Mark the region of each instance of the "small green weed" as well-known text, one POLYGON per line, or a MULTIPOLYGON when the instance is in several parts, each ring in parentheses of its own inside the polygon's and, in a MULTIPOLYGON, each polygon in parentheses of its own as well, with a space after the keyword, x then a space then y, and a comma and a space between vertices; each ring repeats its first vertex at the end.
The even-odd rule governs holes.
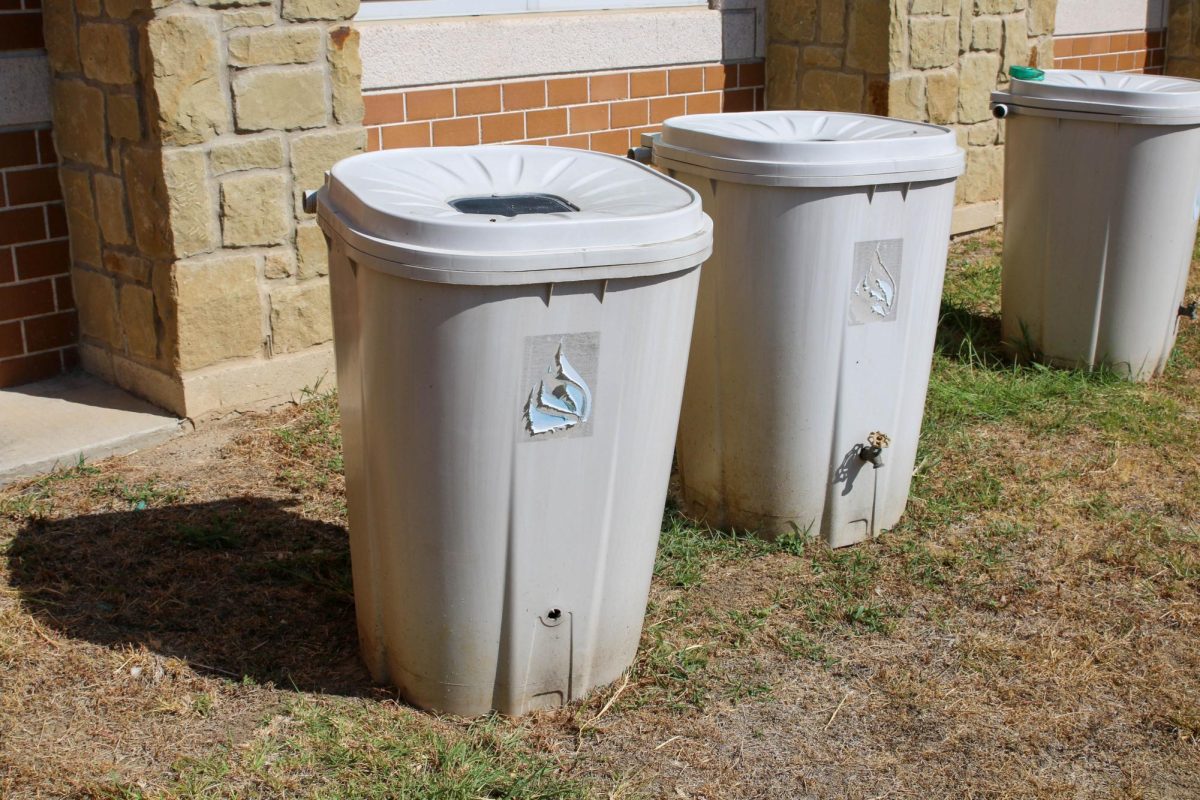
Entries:
POLYGON ((73 466, 55 470, 36 479, 22 490, 0 498, 0 515, 18 519, 45 517, 50 515, 53 505, 55 487, 65 482, 91 477, 100 473, 100 469, 87 463, 81 454, 73 466))
POLYGON ((814 631, 828 631, 841 628, 850 633, 886 634, 890 632, 892 620, 899 615, 899 610, 874 593, 881 564, 873 553, 863 549, 850 549, 823 553, 811 559, 811 571, 819 577, 817 585, 797 599, 797 608, 803 611, 814 631))
POLYGON ((192 710, 198 717, 207 717, 211 715, 214 709, 215 704, 212 695, 205 693, 201 693, 192 700, 192 710))
POLYGON ((228 517, 219 515, 196 524, 181 525, 179 531, 180 540, 185 544, 193 548, 211 550, 227 550, 237 548, 241 543, 241 536, 232 519, 228 517))
MULTIPOLYGON (((723 689, 722 698, 734 703, 751 700, 766 700, 771 698, 775 688, 768 682, 741 675, 732 678, 723 689)), ((751 669, 761 669, 761 665, 753 665, 751 669)))
POLYGON ((814 639, 808 631, 796 627, 788 626, 780 629, 775 636, 777 645, 781 652, 790 658, 800 660, 808 660, 828 668, 837 664, 836 660, 829 656, 824 645, 814 639))
POLYGON ((299 413, 286 424, 274 430, 273 435, 279 451, 286 461, 279 471, 280 481, 294 492, 302 492, 310 488, 321 490, 328 488, 333 480, 343 475, 344 465, 336 391, 321 391, 319 387, 303 391, 303 402, 299 413))
POLYGON ((92 497, 113 499, 133 510, 144 510, 148 508, 159 507, 175 504, 185 500, 186 492, 183 487, 166 485, 155 477, 131 484, 119 475, 103 477, 91 489, 92 497))
POLYGON ((748 558, 765 551, 765 544, 759 540, 743 534, 727 533, 693 523, 676 510, 668 509, 664 515, 654 575, 668 585, 683 588, 694 586, 701 582, 703 572, 709 565, 726 558, 748 558))
POLYGON ((687 588, 701 584, 704 570, 711 565, 722 561, 750 559, 776 553, 803 555, 812 539, 807 531, 799 530, 767 540, 745 531, 723 531, 693 522, 675 509, 669 507, 664 515, 654 575, 670 587, 687 588))

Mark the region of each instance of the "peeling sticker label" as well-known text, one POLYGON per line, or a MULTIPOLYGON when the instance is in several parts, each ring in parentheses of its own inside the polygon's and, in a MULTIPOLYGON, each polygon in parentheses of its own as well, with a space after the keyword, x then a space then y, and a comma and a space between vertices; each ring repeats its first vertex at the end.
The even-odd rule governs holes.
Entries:
POLYGON ((525 384, 527 392, 523 409, 522 436, 528 441, 583 437, 591 435, 599 344, 599 332, 527 337, 525 351, 525 384))
POLYGON ((897 317, 901 273, 903 240, 898 239, 858 242, 855 246, 849 312, 849 324, 856 325, 893 320, 897 317))

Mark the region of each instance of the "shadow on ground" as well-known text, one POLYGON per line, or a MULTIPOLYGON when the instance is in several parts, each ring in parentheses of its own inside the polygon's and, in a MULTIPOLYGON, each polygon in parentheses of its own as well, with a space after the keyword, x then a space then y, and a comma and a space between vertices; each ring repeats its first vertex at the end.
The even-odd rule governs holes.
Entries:
POLYGON ((954 304, 942 302, 936 340, 936 351, 951 360, 992 369, 1012 368, 1012 356, 1002 344, 1001 322, 998 316, 984 314, 954 304))
POLYGON ((358 659, 347 535, 344 528, 301 516, 278 500, 244 497, 204 503, 175 505, 54 520, 31 520, 18 533, 8 551, 10 578, 25 608, 45 624, 66 634, 107 646, 142 645, 161 655, 185 659, 199 670, 304 690, 343 694, 364 694, 372 690, 369 676, 358 659))

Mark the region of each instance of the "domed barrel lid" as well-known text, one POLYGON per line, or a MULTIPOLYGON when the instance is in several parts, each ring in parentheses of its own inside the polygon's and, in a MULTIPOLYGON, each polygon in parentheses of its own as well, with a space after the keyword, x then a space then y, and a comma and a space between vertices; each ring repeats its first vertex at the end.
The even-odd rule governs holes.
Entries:
POLYGON ((768 111, 731 114, 711 114, 677 117, 666 120, 661 136, 653 141, 655 159, 662 165, 692 165, 733 180, 784 185, 856 185, 954 178, 963 171, 963 156, 952 131, 940 126, 861 114, 809 111, 768 111))
POLYGON ((993 105, 1007 105, 1011 110, 1035 109, 1047 112, 1058 112, 1119 117, 1121 121, 1130 121, 1151 124, 1188 124, 1200 122, 1200 81, 1155 75, 1052 69, 1040 71, 1041 79, 1031 80, 1013 78, 1007 90, 994 92, 992 96, 993 105))
POLYGON ((711 223, 702 211, 698 195, 688 187, 629 159, 571 149, 536 146, 478 146, 457 148, 424 148, 381 151, 347 158, 333 166, 317 205, 322 224, 331 235, 340 235, 357 249, 411 266, 462 272, 505 272, 637 264, 687 257, 711 247, 711 223))

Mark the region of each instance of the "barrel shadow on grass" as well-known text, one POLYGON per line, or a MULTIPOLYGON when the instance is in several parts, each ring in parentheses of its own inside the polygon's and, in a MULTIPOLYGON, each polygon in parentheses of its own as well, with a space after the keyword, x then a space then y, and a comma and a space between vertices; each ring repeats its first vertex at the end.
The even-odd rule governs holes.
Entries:
POLYGON ((7 552, 10 579, 26 611, 66 635, 107 646, 143 646, 164 656, 184 659, 199 671, 302 690, 354 695, 371 694, 371 680, 358 658, 347 535, 344 528, 301 516, 277 500, 245 497, 203 503, 174 505, 53 520, 31 519, 18 533, 7 552))
POLYGON ((955 304, 943 301, 941 308, 935 344, 936 352, 947 359, 977 367, 996 370, 1012 369, 1013 356, 1004 346, 1001 333, 1001 322, 998 316, 983 314, 955 304))

